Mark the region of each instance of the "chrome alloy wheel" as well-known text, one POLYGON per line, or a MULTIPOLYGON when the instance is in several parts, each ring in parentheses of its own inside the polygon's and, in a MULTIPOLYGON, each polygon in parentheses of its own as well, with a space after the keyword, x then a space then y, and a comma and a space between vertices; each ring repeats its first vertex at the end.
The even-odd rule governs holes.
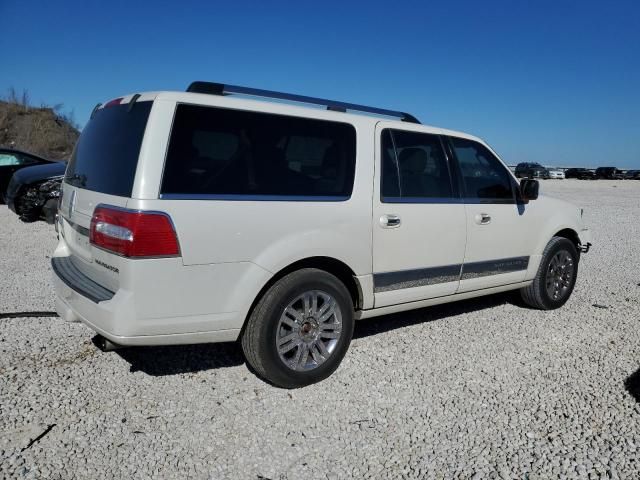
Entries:
POLYGON ((571 287, 574 271, 574 260, 568 251, 564 250, 559 250, 552 258, 548 266, 546 277, 546 287, 549 297, 554 300, 561 300, 567 295, 571 287))
POLYGON ((287 367, 296 371, 308 371, 316 368, 327 360, 335 349, 340 337, 342 329, 342 312, 336 300, 328 293, 318 290, 312 290, 303 293, 290 302, 281 315, 277 328, 276 347, 280 358, 287 367))

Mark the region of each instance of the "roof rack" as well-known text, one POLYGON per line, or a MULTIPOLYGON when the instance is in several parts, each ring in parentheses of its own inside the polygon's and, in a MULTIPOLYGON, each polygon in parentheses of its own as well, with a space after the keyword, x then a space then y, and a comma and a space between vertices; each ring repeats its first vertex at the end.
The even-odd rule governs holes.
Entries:
POLYGON ((296 102, 325 106, 328 110, 344 112, 350 110, 369 113, 379 115, 399 118, 403 121, 413 123, 420 124, 420 120, 408 113, 360 105, 294 94, 232 85, 200 81, 196 81, 191 83, 187 89, 187 92, 217 95, 231 94, 232 93, 267 98, 272 98, 296 102))

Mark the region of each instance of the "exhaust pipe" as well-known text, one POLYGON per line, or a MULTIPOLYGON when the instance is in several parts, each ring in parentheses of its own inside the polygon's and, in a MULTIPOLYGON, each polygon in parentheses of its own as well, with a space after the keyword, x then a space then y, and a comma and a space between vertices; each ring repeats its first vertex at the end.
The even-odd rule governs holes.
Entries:
POLYGON ((100 335, 96 335, 92 340, 94 344, 97 348, 103 352, 107 352, 114 351, 125 347, 121 346, 123 345, 116 344, 112 342, 104 337, 100 335))

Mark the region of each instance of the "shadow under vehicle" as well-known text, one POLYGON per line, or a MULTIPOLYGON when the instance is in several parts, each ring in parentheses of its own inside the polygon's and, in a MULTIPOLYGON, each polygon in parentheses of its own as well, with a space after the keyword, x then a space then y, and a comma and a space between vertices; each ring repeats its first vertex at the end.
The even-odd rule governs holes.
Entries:
POLYGON ((67 164, 63 162, 52 162, 47 164, 24 168, 16 172, 11 179, 6 194, 6 199, 9 209, 18 215, 23 222, 33 222, 44 219, 47 223, 54 224, 61 184, 67 164))

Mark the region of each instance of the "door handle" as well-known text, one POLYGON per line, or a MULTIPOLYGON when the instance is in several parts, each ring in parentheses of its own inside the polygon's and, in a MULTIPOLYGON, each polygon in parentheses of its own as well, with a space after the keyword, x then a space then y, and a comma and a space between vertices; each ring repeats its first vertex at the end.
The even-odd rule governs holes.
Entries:
POLYGON ((380 223, 383 228, 395 228, 401 226, 401 220, 399 216, 394 214, 385 214, 380 217, 380 223))
POLYGON ((489 214, 483 213, 478 213, 480 214, 476 214, 475 219, 476 223, 480 225, 486 225, 491 223, 491 217, 489 214))

